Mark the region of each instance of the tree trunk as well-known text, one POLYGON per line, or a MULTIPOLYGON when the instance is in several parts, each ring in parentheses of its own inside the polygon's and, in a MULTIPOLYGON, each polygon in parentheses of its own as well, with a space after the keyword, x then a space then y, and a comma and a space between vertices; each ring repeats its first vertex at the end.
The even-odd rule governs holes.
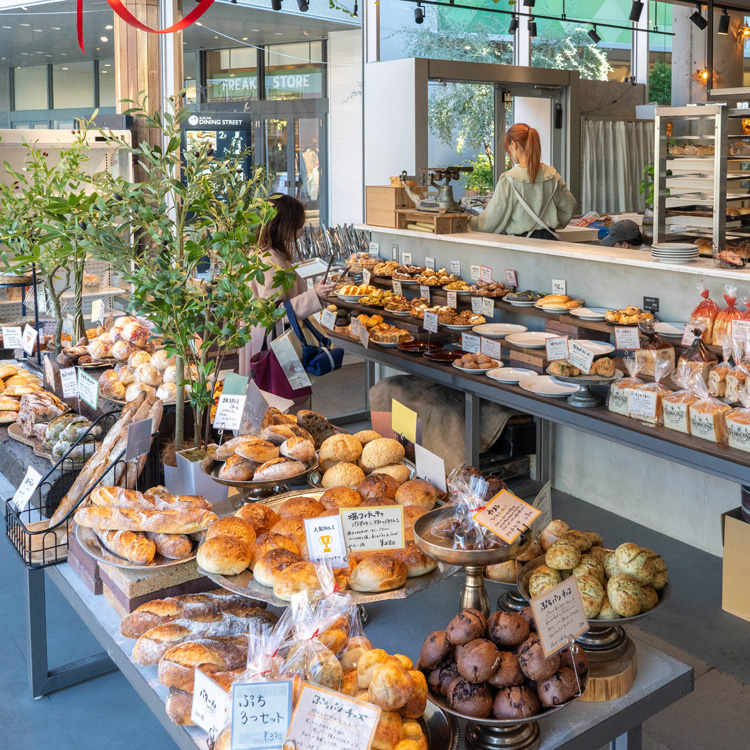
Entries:
POLYGON ((485 141, 484 146, 484 148, 491 168, 493 165, 493 155, 491 145, 486 142, 485 141))
POLYGON ((176 396, 175 423, 175 446, 182 445, 184 438, 184 399, 185 391, 183 382, 184 380, 184 358, 178 354, 176 357, 176 379, 177 383, 176 396))
POLYGON ((75 344, 85 336, 86 332, 85 324, 82 309, 83 302, 82 297, 82 283, 84 268, 82 260, 76 267, 74 277, 74 308, 72 334, 72 343, 75 344))
MULTIPOLYGON (((54 288, 53 281, 49 276, 45 276, 44 284, 47 299, 52 306, 52 311, 57 324, 54 337, 54 346, 56 355, 60 353, 62 349, 62 339, 63 319, 61 309, 60 301, 54 288)), ((42 346, 44 339, 44 335, 41 331, 38 340, 38 346, 42 346)))

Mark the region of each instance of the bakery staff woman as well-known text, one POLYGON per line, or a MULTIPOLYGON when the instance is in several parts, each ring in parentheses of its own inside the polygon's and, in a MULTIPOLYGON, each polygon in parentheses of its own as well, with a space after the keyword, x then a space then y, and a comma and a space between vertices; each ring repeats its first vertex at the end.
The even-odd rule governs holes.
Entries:
POLYGON ((492 198, 483 212, 470 220, 470 227, 473 231, 531 237, 537 239, 560 240, 553 230, 567 226, 575 210, 576 200, 557 171, 551 166, 541 163, 541 146, 538 132, 526 124, 516 123, 506 132, 504 142, 505 150, 515 166, 501 175, 492 198))

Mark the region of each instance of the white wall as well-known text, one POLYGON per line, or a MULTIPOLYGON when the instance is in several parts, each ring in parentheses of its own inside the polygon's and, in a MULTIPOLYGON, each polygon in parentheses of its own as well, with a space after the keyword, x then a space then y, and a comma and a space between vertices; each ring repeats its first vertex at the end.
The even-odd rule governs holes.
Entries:
POLYGON ((363 171, 362 156, 363 150, 362 117, 363 98, 362 87, 362 52, 361 29, 329 33, 328 41, 329 138, 330 225, 362 221, 363 215, 363 171))

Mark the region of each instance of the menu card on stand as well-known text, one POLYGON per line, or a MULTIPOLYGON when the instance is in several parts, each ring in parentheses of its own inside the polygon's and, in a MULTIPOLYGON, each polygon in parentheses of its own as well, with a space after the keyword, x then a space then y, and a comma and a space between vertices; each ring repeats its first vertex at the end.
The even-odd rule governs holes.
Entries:
POLYGON ((378 551, 400 549, 404 549, 404 529, 403 506, 399 505, 391 507, 340 508, 340 514, 347 548, 351 551, 378 551))
POLYGON ((347 568, 349 560, 345 541, 341 517, 333 516, 328 516, 320 518, 310 518, 304 519, 304 526, 310 562, 317 563, 327 559, 333 568, 347 568))
POLYGON ((282 747, 291 722, 292 712, 292 680, 280 680, 278 681, 259 681, 247 683, 233 683, 232 688, 232 723, 231 750, 276 750, 282 747))
POLYGON ((545 658, 549 657, 566 647, 573 640, 584 633, 589 629, 589 624, 575 577, 571 576, 547 591, 532 599, 530 603, 545 658))

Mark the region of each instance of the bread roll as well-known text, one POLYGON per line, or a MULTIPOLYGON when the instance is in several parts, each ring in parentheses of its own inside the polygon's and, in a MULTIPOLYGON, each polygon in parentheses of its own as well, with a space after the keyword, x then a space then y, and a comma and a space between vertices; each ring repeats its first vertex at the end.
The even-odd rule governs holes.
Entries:
POLYGON ((362 431, 355 433, 354 437, 358 439, 363 446, 375 439, 380 439, 382 436, 377 432, 373 430, 362 430, 362 431))
POLYGON ((156 392, 156 397, 166 402, 172 402, 176 401, 177 395, 177 386, 172 383, 168 383, 160 385, 156 392))
POLYGON ((323 441, 319 451, 321 466, 325 469, 329 468, 337 463, 343 462, 348 463, 356 463, 362 454, 362 444, 356 437, 346 434, 336 434, 323 441))
POLYGON ((113 343, 111 353, 114 358, 120 361, 126 361, 137 350, 131 343, 121 340, 113 343))
POLYGON ((131 321, 124 325, 120 334, 121 339, 129 342, 139 347, 142 347, 146 345, 150 333, 148 328, 136 321, 131 321))
POLYGON ((148 396, 155 395, 155 389, 151 386, 141 383, 134 382, 126 388, 125 395, 125 400, 129 403, 137 400, 141 393, 144 393, 148 396))
POLYGON ((405 506, 411 505, 421 507, 427 510, 431 510, 434 506, 437 500, 438 490, 434 485, 427 481, 422 479, 415 479, 404 482, 395 493, 395 498, 398 503, 405 506))
POLYGON ((542 532, 540 538, 542 549, 546 552, 552 544, 558 540, 561 536, 569 530, 568 524, 561 520, 552 520, 542 532))
POLYGON ((399 485, 394 478, 386 474, 376 474, 367 477, 358 485, 357 491, 362 497, 363 503, 372 500, 389 500, 391 504, 395 504, 395 495, 399 485))
POLYGON ((215 536, 204 541, 198 549, 197 556, 197 565, 208 573, 229 576, 239 574, 249 567, 252 555, 250 546, 236 537, 224 536, 215 536))
POLYGON ((134 379, 136 383, 142 383, 151 386, 155 388, 162 384, 162 380, 160 372, 150 364, 144 363, 136 367, 134 371, 134 379))
POLYGON ((95 530, 96 535, 108 550, 118 556, 137 564, 144 565, 151 563, 156 553, 156 548, 154 543, 146 538, 143 534, 131 531, 103 531, 95 530))
POLYGON ((400 550, 393 550, 389 554, 404 564, 407 569, 407 577, 410 578, 425 575, 438 567, 438 562, 424 553, 413 541, 406 543, 405 548, 400 550))
POLYGON ((365 558, 352 573, 349 580, 350 587, 357 591, 365 592, 386 591, 401 587, 405 583, 408 572, 406 565, 388 553, 375 553, 365 558))
POLYGON ((150 363, 161 372, 164 372, 169 366, 175 366, 176 360, 174 356, 170 357, 164 349, 156 351, 151 358, 150 363))
POLYGON ((292 497, 285 501, 279 506, 277 511, 280 518, 295 518, 299 519, 306 518, 313 518, 317 517, 325 510, 325 506, 320 502, 312 498, 304 497, 292 497))
POLYGON ((256 465, 255 463, 238 455, 231 455, 220 468, 218 474, 218 478, 236 481, 249 481, 253 479, 256 465))
POLYGON ((283 548, 278 548, 270 551, 257 561, 253 567, 253 575, 256 581, 261 585, 272 588, 274 586, 278 576, 292 564, 304 561, 300 555, 283 548))
POLYGON ((396 464, 394 465, 390 465, 375 469, 370 473, 375 474, 381 473, 390 475, 400 484, 406 482, 411 477, 411 471, 409 467, 403 464, 396 464))
POLYGON ((522 567, 521 563, 516 560, 511 560, 506 562, 487 566, 485 569, 485 576, 491 580, 498 582, 509 583, 516 583, 518 573, 522 567))
POLYGON ((176 383, 177 379, 177 375, 176 366, 172 365, 163 370, 162 377, 164 383, 176 383))
POLYGON ((279 450, 272 442, 257 439, 243 440, 238 443, 235 448, 235 454, 259 464, 263 464, 272 460, 279 458, 279 450))
POLYGON ((243 542, 249 547, 254 543, 257 537, 255 530, 251 523, 237 516, 226 516, 215 521, 211 524, 206 532, 206 540, 210 539, 216 536, 231 536, 243 542))
POLYGON ((325 510, 337 510, 340 508, 348 508, 361 506, 362 498, 357 491, 349 487, 340 486, 330 488, 324 492, 319 501, 325 510))
POLYGON ((396 440, 388 438, 380 438, 368 442, 362 449, 361 464, 363 469, 368 472, 378 468, 399 463, 404 459, 405 453, 404 447, 396 440))
POLYGON ((296 544, 302 557, 307 557, 307 544, 305 530, 304 520, 300 518, 281 518, 272 528, 270 533, 281 535, 290 539, 296 544))
POLYGON ((92 358, 97 359, 105 359, 111 356, 113 344, 110 342, 100 339, 96 339, 89 344, 89 352, 92 358))
POLYGON ((315 457, 315 447, 313 443, 300 437, 295 436, 287 439, 280 447, 279 451, 281 455, 305 463, 313 461, 315 457))
POLYGON ((155 544, 156 552, 167 559, 180 559, 191 554, 192 550, 192 542, 187 536, 183 535, 167 534, 147 532, 146 537, 155 544))
POLYGON ((299 562, 288 566, 284 571, 283 575, 278 576, 274 584, 273 591, 275 596, 284 601, 290 601, 293 594, 303 591, 320 591, 322 588, 317 572, 317 566, 309 562, 299 562))
POLYGON ((282 480, 301 475, 307 470, 303 463, 283 458, 276 458, 265 463, 256 469, 253 478, 256 481, 265 481, 282 480))
POLYGON ((280 548, 286 549, 296 554, 300 553, 299 547, 289 538, 277 533, 265 532, 257 538, 251 549, 252 557, 249 567, 254 568, 255 563, 272 550, 280 548))
POLYGON ((354 464, 346 462, 341 462, 326 470, 321 481, 322 487, 327 488, 345 486, 354 488, 358 486, 366 476, 360 467, 354 464))
POLYGON ((151 354, 142 350, 134 349, 128 358, 127 364, 134 369, 140 365, 149 363, 151 359, 151 354))
MULTIPOLYGON (((258 442, 260 439, 253 435, 241 435, 222 443, 218 448, 215 454, 215 458, 218 460, 226 460, 229 456, 233 455, 239 446, 245 443, 258 442)), ((264 460, 269 460, 279 454, 277 454, 264 460)))
POLYGON ((258 536, 267 531, 279 520, 279 516, 274 510, 264 503, 248 503, 240 508, 235 515, 250 523, 258 536))

